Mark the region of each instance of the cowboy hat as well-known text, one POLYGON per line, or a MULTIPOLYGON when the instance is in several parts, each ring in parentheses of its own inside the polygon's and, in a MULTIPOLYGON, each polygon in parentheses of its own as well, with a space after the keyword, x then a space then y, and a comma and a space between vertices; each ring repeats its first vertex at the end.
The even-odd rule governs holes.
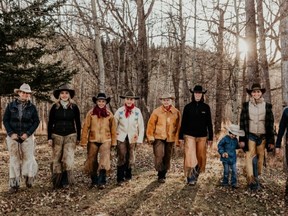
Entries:
POLYGON ((104 93, 97 93, 99 94, 95 97, 94 95, 92 98, 93 102, 96 104, 97 100, 105 100, 106 101, 106 105, 107 104, 110 102, 111 98, 106 96, 106 94, 104 93))
POLYGON ((191 94, 192 93, 196 93, 194 92, 198 93, 203 93, 204 94, 208 91, 204 89, 203 88, 203 87, 199 85, 197 85, 192 89, 194 90, 190 89, 191 94))
POLYGON ((124 94, 126 95, 121 95, 120 98, 125 99, 126 98, 139 99, 140 97, 135 95, 135 93, 133 91, 129 90, 124 94))
POLYGON ((60 86, 58 89, 53 91, 53 94, 56 99, 58 99, 61 91, 68 91, 70 95, 71 99, 73 98, 75 94, 75 90, 71 89, 68 84, 63 84, 65 85, 60 86))
POLYGON ((261 88, 261 85, 258 83, 253 83, 251 87, 251 89, 246 88, 246 91, 250 96, 253 90, 260 90, 262 93, 263 95, 266 91, 266 89, 265 88, 261 88))
POLYGON ((245 133, 242 129, 241 131, 239 125, 232 124, 230 125, 225 127, 229 132, 237 136, 245 136, 245 133))
POLYGON ((32 93, 31 89, 29 85, 25 83, 23 83, 20 87, 19 89, 14 89, 14 93, 18 94, 20 92, 32 93))
POLYGON ((161 97, 159 97, 160 100, 165 99, 170 99, 174 100, 176 98, 174 97, 170 94, 171 93, 166 92, 162 94, 161 97))

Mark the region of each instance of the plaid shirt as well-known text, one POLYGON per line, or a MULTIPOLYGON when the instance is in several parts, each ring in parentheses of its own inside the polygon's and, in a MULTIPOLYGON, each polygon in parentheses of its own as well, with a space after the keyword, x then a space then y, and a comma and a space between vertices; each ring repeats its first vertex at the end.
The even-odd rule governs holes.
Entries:
MULTIPOLYGON (((274 118, 272 110, 272 106, 271 104, 266 102, 266 106, 265 107, 266 111, 265 120, 265 129, 266 133, 265 134, 266 144, 266 148, 267 148, 269 144, 273 144, 275 143, 274 138, 274 118)), ((243 137, 239 137, 239 141, 241 142, 245 142, 245 149, 249 148, 248 147, 249 124, 249 102, 245 102, 244 104, 243 102, 242 110, 240 116, 240 129, 245 131, 245 136, 243 137)))

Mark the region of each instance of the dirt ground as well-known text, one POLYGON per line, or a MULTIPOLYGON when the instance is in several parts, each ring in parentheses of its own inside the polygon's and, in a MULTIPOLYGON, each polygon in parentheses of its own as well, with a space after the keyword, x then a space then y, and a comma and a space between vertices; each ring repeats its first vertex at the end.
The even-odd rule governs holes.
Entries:
POLYGON ((176 149, 172 162, 172 167, 168 174, 166 184, 159 184, 156 180, 156 173, 153 167, 153 156, 152 147, 145 144, 138 147, 136 159, 137 163, 133 171, 133 180, 120 187, 116 185, 116 171, 115 167, 116 161, 115 154, 112 155, 112 169, 107 186, 103 191, 96 188, 89 189, 90 179, 82 173, 83 165, 86 155, 86 149, 77 146, 75 162, 75 175, 77 183, 73 188, 52 190, 51 186, 49 165, 51 157, 51 151, 48 147, 46 142, 38 138, 36 152, 39 169, 37 180, 31 189, 27 189, 22 182, 20 191, 16 194, 8 194, 8 168, 9 156, 4 143, 0 142, 0 215, 70 215, 143 215, 218 215, 260 215, 288 215, 288 211, 285 206, 284 196, 286 180, 286 176, 283 171, 282 160, 268 155, 267 160, 267 165, 261 178, 263 188, 257 192, 251 192, 247 187, 245 178, 243 174, 244 154, 239 151, 238 164, 238 180, 240 188, 235 190, 218 186, 222 175, 222 166, 215 146, 208 153, 206 172, 200 175, 199 180, 196 186, 187 186, 183 174, 183 154, 181 149, 176 149))

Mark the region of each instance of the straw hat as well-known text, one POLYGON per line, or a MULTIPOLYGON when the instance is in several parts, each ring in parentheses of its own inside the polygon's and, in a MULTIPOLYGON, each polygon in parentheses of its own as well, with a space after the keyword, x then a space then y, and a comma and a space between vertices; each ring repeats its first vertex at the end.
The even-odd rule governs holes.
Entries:
POLYGON ((225 127, 229 132, 237 136, 245 136, 245 133, 242 129, 241 131, 239 125, 232 124, 230 125, 225 127))
POLYGON ((133 91, 129 90, 124 94, 126 95, 122 95, 119 97, 123 99, 128 98, 138 99, 141 97, 137 96, 136 95, 133 91))
POLYGON ((20 87, 19 89, 14 89, 14 93, 18 94, 20 92, 32 93, 31 89, 29 85, 25 83, 23 83, 20 87))

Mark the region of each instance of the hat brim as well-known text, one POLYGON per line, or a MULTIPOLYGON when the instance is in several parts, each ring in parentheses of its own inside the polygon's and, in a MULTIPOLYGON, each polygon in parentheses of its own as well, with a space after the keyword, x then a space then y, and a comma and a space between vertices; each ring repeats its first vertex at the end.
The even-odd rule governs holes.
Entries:
POLYGON ((71 100, 75 95, 75 90, 69 89, 58 89, 53 91, 53 96, 57 99, 59 99, 60 92, 63 91, 68 91, 70 95, 71 100))
POLYGON ((225 127, 225 129, 226 129, 231 133, 237 136, 241 136, 241 137, 245 136, 245 132, 242 130, 232 130, 228 127, 225 127))
POLYGON ((137 100, 141 98, 138 96, 126 96, 120 95, 122 96, 118 96, 123 99, 128 98, 134 99, 137 100))
POLYGON ((96 105, 97 100, 105 100, 107 105, 109 103, 110 103, 111 98, 109 97, 106 98, 102 97, 96 98, 98 97, 93 96, 92 99, 92 100, 96 105))
POLYGON ((189 89, 191 93, 201 93, 205 94, 207 91, 208 90, 200 91, 194 91, 191 89, 189 89))
POLYGON ((266 91, 266 89, 265 88, 259 89, 250 89, 246 88, 246 91, 250 96, 253 90, 260 90, 262 93, 263 95, 266 91))
POLYGON ((20 92, 25 92, 31 94, 32 94, 32 91, 27 91, 18 89, 14 89, 14 93, 18 94, 20 92))
POLYGON ((172 97, 160 97, 159 100, 168 99, 175 100, 175 97, 171 96, 172 97))

